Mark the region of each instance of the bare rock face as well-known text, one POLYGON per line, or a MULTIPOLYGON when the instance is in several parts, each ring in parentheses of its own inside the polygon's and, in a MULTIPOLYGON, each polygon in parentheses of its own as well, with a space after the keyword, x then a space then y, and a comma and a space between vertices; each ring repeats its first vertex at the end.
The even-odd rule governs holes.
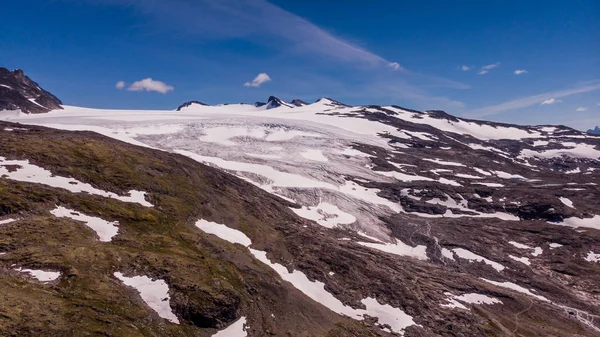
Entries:
POLYGON ((31 114, 46 113, 52 110, 62 109, 62 102, 55 96, 41 88, 37 83, 32 81, 20 68, 10 72, 7 68, 0 67, 0 110, 20 110, 25 113, 31 114))
POLYGON ((175 110, 177 111, 181 111, 181 109, 191 106, 195 105, 206 106, 208 105, 204 103, 196 100, 191 100, 193 101, 189 101, 182 104, 175 110))

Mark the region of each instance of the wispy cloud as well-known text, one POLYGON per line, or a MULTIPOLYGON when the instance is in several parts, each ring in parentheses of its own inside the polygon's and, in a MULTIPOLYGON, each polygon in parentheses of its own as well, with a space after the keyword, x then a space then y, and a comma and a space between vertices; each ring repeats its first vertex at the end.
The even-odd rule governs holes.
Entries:
POLYGON ((389 67, 396 71, 398 70, 402 70, 403 69, 400 65, 400 64, 396 62, 392 62, 388 64, 389 67))
POLYGON ((553 98, 549 98, 551 99, 547 99, 541 102, 540 105, 550 105, 555 103, 559 103, 563 101, 553 98))
POLYGON ((473 110, 467 114, 471 117, 481 117, 499 114, 503 112, 528 107, 536 104, 540 104, 547 100, 561 98, 576 94, 600 90, 600 81, 592 81, 585 85, 570 89, 564 90, 554 91, 517 99, 491 106, 481 108, 473 110))
POLYGON ((459 68, 463 71, 467 71, 471 70, 471 67, 464 65, 463 65, 459 68))
POLYGON ((579 107, 574 111, 579 112, 583 112, 588 110, 588 108, 586 107, 579 107))
POLYGON ((495 62, 497 63, 487 65, 482 67, 479 73, 481 75, 483 75, 489 73, 490 70, 496 68, 500 65, 500 62, 495 62))
POLYGON ((162 81, 154 80, 151 78, 147 78, 135 82, 126 89, 132 91, 146 91, 150 92, 153 91, 165 94, 170 91, 174 90, 174 87, 166 84, 162 81))
POLYGON ((250 82, 248 82, 244 83, 244 86, 249 87, 258 87, 264 83, 270 81, 271 81, 271 79, 269 75, 265 73, 260 73, 250 82))
POLYGON ((514 71, 515 76, 516 75, 519 75, 528 73, 528 71, 524 69, 518 69, 514 71))
POLYGON ((438 77, 416 73, 404 68, 397 61, 378 54, 364 47, 328 32, 307 20, 283 9, 265 0, 242 1, 238 0, 196 0, 192 1, 184 0, 161 1, 157 0, 85 0, 91 2, 121 6, 134 9, 154 22, 147 27, 172 34, 192 36, 210 40, 229 39, 241 39, 268 46, 287 53, 291 52, 317 60, 328 59, 341 64, 353 65, 365 71, 387 71, 412 83, 416 87, 443 87, 457 89, 467 89, 469 85, 438 77))
POLYGON ((120 90, 124 88, 125 86, 125 82, 123 81, 119 81, 115 84, 115 88, 120 90))

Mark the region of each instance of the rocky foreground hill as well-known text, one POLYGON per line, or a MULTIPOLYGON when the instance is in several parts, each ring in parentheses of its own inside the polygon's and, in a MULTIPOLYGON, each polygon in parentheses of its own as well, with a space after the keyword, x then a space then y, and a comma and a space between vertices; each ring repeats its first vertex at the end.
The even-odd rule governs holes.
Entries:
POLYGON ((272 96, 265 104, 235 104, 212 106, 191 102, 173 111, 108 111, 65 106, 64 110, 35 115, 0 113, 0 221, 0 335, 19 336, 58 335, 169 336, 600 336, 600 138, 562 126, 520 126, 461 119, 439 111, 422 112, 395 106, 350 106, 325 98, 311 104, 286 102, 272 96))

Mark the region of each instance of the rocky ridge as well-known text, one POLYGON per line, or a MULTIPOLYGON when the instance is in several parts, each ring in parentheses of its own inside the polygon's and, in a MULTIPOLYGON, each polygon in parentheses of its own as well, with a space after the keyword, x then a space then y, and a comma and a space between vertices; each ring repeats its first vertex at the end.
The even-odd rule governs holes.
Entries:
POLYGON ((0 111, 5 110, 19 110, 25 113, 31 114, 44 113, 58 109, 62 109, 62 103, 57 97, 39 87, 37 83, 33 81, 20 69, 10 71, 6 68, 0 67, 0 111))

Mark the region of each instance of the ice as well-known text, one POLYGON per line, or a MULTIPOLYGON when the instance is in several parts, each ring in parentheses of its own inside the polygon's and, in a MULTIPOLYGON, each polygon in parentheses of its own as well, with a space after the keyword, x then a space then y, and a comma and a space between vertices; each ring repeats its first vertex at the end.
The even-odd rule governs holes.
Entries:
POLYGON ((423 245, 418 245, 415 247, 410 246, 397 239, 396 238, 396 243, 379 243, 357 242, 359 244, 363 246, 379 250, 388 253, 403 256, 407 256, 415 258, 421 260, 429 260, 426 251, 427 247, 423 245))
POLYGON ((119 272, 115 272, 114 276, 120 280, 126 285, 136 289, 145 303, 161 317, 166 319, 175 324, 179 324, 179 320, 170 307, 169 288, 165 281, 160 279, 154 280, 146 276, 139 276, 127 277, 119 272))
POLYGON ((550 302, 549 300, 542 296, 534 294, 529 290, 523 287, 511 282, 501 282, 493 281, 483 278, 481 279, 484 280, 484 281, 497 286, 513 290, 533 297, 545 302, 550 302))
POLYGON ((597 254, 592 251, 590 251, 585 258, 586 261, 591 262, 600 262, 600 254, 597 254))
POLYGON ((469 122, 462 120, 454 121, 446 119, 442 119, 431 117, 427 113, 423 114, 415 115, 409 112, 404 112, 396 108, 387 106, 384 108, 399 112, 399 114, 394 117, 416 123, 429 125, 441 130, 459 134, 467 134, 477 138, 485 140, 496 139, 511 139, 534 138, 538 138, 543 135, 536 131, 531 132, 521 129, 513 127, 494 126, 488 124, 473 122, 469 122))
POLYGON ((356 217, 343 211, 334 205, 326 202, 322 202, 315 206, 303 206, 301 209, 291 208, 291 210, 301 217, 312 220, 325 227, 332 228, 341 224, 351 224, 356 221, 356 217))
POLYGON ((224 225, 201 219, 203 220, 198 220, 195 224, 197 227, 207 233, 215 235, 222 239, 232 243, 237 243, 247 247, 251 245, 251 239, 242 232, 238 230, 232 229, 224 225))
POLYGON ((247 337, 246 326, 245 328, 246 322, 246 318, 243 316, 235 322, 230 325, 226 328, 212 335, 212 337, 247 337))
POLYGON ((342 151, 339 152, 339 153, 347 156, 358 157, 372 157, 372 156, 363 152, 356 150, 352 148, 347 148, 342 151))
POLYGON ((558 248, 563 246, 562 244, 556 243, 549 243, 550 250, 551 249, 553 249, 558 248))
POLYGON ((10 218, 6 218, 8 219, 4 219, 0 220, 0 225, 2 225, 10 223, 16 221, 16 219, 10 218))
POLYGON ((48 282, 53 281, 57 279, 61 276, 61 273, 59 272, 45 271, 43 270, 25 269, 18 268, 14 270, 21 272, 29 274, 33 277, 42 282, 48 282))
POLYGON ((62 188, 74 193, 84 192, 105 197, 118 199, 125 202, 138 203, 147 207, 152 207, 153 205, 145 200, 145 192, 135 191, 133 190, 129 192, 130 196, 120 196, 114 193, 98 189, 87 183, 81 182, 75 179, 54 175, 49 171, 41 167, 29 163, 29 160, 8 160, 4 157, 0 157, 0 175, 8 179, 25 182, 36 183, 58 188, 62 188), (11 172, 5 167, 8 165, 14 165, 17 169, 11 172))
POLYGON ((110 222, 97 217, 89 216, 79 212, 60 206, 49 212, 57 217, 65 217, 70 218, 74 220, 83 222, 89 227, 95 231, 102 242, 110 242, 114 236, 118 234, 118 222, 110 222))
POLYGON ((499 263, 490 260, 465 249, 461 248, 454 248, 456 249, 451 249, 461 258, 466 259, 470 261, 480 261, 485 263, 491 266, 496 270, 499 272, 505 269, 505 267, 499 263))
POLYGON ((562 203, 571 208, 574 208, 573 203, 570 199, 563 197, 559 197, 559 199, 562 203))
POLYGON ((534 250, 535 251, 530 254, 533 256, 538 256, 542 254, 543 250, 541 247, 535 247, 534 250))
POLYGON ((320 162, 327 162, 328 158, 325 156, 321 150, 312 149, 308 149, 303 152, 300 153, 301 156, 307 159, 320 162))

